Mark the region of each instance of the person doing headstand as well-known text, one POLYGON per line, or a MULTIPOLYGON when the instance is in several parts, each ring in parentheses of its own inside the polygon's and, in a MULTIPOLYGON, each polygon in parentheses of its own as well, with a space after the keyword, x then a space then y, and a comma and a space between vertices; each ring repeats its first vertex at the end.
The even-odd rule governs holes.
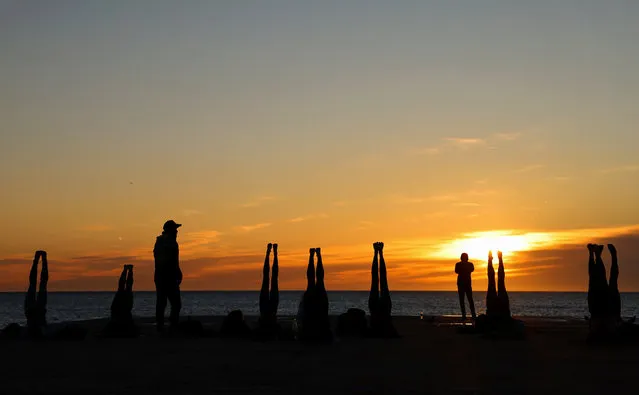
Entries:
POLYGON ((392 303, 388 283, 386 266, 383 254, 384 242, 377 242, 373 244, 374 252, 374 256, 371 268, 371 288, 368 303, 370 318, 371 333, 373 336, 386 337, 396 337, 397 333, 392 323, 391 311, 392 309, 392 303), (379 266, 379 274, 378 271, 378 264, 379 266))

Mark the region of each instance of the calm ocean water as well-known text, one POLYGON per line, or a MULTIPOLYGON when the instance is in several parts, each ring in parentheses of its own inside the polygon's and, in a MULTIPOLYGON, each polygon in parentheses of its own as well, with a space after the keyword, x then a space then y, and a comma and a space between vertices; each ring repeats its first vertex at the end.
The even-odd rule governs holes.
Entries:
MULTIPOLYGON (((510 292, 511 311, 515 315, 583 318, 587 313, 586 293, 510 292)), ((49 294, 47 319, 51 323, 63 321, 91 319, 108 317, 114 292, 55 292, 49 294)), ((246 315, 255 315, 259 313, 258 292, 232 291, 209 291, 207 292, 183 292, 183 315, 224 315, 233 309, 241 309, 246 315)), ((422 312, 426 315, 459 315, 459 309, 457 292, 415 292, 397 291, 392 293, 393 315, 417 316, 422 312)), ((351 307, 358 307, 367 311, 368 292, 362 291, 329 291, 330 309, 331 314, 339 314, 351 307)), ((0 328, 11 322, 24 323, 23 305, 24 293, 0 293, 0 328)), ((150 317, 154 315, 155 292, 135 292, 134 316, 150 317)), ((281 291, 280 296, 279 315, 292 315, 296 313, 302 291, 281 291)), ((624 293, 622 296, 623 316, 634 316, 639 314, 639 293, 624 293)), ((475 292, 474 296, 477 313, 485 311, 485 292, 475 292)))

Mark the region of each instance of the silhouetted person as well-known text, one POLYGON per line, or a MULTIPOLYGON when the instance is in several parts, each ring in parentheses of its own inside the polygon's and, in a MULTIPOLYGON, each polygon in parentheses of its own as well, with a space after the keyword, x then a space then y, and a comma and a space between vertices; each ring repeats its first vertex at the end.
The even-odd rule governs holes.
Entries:
POLYGON ((606 277, 606 270, 601 256, 603 251, 604 245, 588 244, 589 257, 588 268, 589 277, 588 298, 588 305, 591 316, 591 322, 597 326, 601 325, 605 321, 608 314, 608 308, 610 299, 608 285, 606 277))
POLYGON ((105 330, 107 336, 120 337, 137 337, 138 331, 133 320, 132 312, 133 306, 133 265, 125 265, 118 282, 118 287, 111 306, 111 318, 105 330))
POLYGON ((251 330, 244 320, 244 316, 241 310, 234 310, 229 313, 224 319, 221 326, 220 333, 221 337, 242 338, 247 337, 251 335, 251 330))
POLYGON ((489 317, 494 317, 499 315, 498 299, 497 294, 497 290, 495 278, 495 271, 493 265, 493 258, 492 251, 489 251, 487 267, 488 285, 486 299, 486 315, 489 317))
POLYGON ((615 246, 612 244, 608 244, 608 249, 611 255, 612 260, 610 272, 609 288, 610 306, 610 312, 612 319, 617 322, 621 322, 621 304, 620 293, 618 288, 618 284, 619 270, 617 252, 615 246))
MULTIPOLYGON (((86 330, 78 325, 72 324, 61 324, 47 325, 46 318, 47 292, 48 278, 48 263, 46 251, 36 251, 30 272, 29 279, 29 285, 25 299, 24 309, 27 321, 26 336, 30 338, 40 339, 75 340, 80 340, 84 338, 86 334, 86 330), (38 264, 41 257, 42 261, 42 267, 40 275, 40 283, 38 287, 38 264), (36 286, 39 289, 36 294, 36 286)), ((20 335, 24 334, 17 324, 9 327, 13 335, 20 335)))
POLYGON ((164 224, 162 234, 157 237, 154 249, 155 269, 154 280, 156 287, 157 298, 156 307, 156 323, 158 331, 163 331, 164 327, 164 314, 167 304, 167 299, 171 305, 170 320, 171 328, 176 329, 179 322, 179 315, 181 307, 180 285, 182 281, 182 273, 179 266, 179 247, 177 241, 178 228, 183 226, 170 219, 164 224))
POLYGON ((505 282, 505 271, 502 252, 498 250, 498 258, 499 262, 498 271, 498 280, 497 289, 498 291, 497 296, 499 309, 499 313, 502 318, 510 318, 511 314, 509 301, 509 297, 506 289, 505 282))
POLYGON ((324 283, 324 271, 320 248, 311 248, 309 251, 309 261, 307 269, 307 288, 303 295, 298 316, 300 319, 300 336, 301 340, 310 342, 327 341, 332 341, 332 335, 328 315, 328 298, 324 283), (317 254, 317 270, 315 270, 314 263, 314 255, 317 254))
POLYGON ((46 325, 46 316, 48 273, 47 252, 38 250, 35 254, 30 273, 29 280, 29 285, 26 296, 24 308, 27 321, 27 330, 30 337, 38 338, 43 336, 43 332, 46 325), (42 267, 40 275, 40 283, 37 295, 36 290, 38 279, 38 264, 41 257, 42 261, 42 267))
POLYGON ((263 269, 263 277, 259 300, 260 314, 259 323, 258 323, 261 334, 265 336, 269 336, 276 335, 278 331, 277 318, 277 312, 279 301, 278 276, 279 269, 278 262, 278 245, 269 243, 267 249, 263 269), (273 252, 273 261, 272 274, 270 278, 271 282, 269 291, 270 257, 271 249, 273 252))
POLYGON ((499 263, 497 285, 495 282, 495 274, 492 251, 490 251, 488 258, 488 287, 486 301, 486 314, 478 317, 476 321, 476 329, 487 334, 510 337, 521 338, 524 336, 524 324, 522 320, 513 319, 510 309, 509 298, 505 284, 505 273, 502 252, 498 250, 498 255, 499 263))
POLYGON ((618 285, 619 268, 616 248, 611 244, 607 244, 612 257, 612 263, 610 271, 610 278, 609 283, 606 277, 606 271, 602 256, 604 245, 588 244, 589 256, 588 270, 589 272, 588 305, 591 316, 590 321, 590 330, 589 339, 594 340, 607 338, 611 335, 637 335, 637 328, 629 322, 623 323, 621 317, 621 303, 618 285))
POLYGON ((468 261, 468 253, 462 253, 460 258, 461 260, 455 264, 455 273, 457 273, 457 283, 460 306, 463 320, 466 320, 465 298, 467 297, 473 320, 476 319, 476 315, 472 292, 472 284, 471 275, 474 271, 474 264, 468 261))
POLYGON ((373 244, 374 252, 374 256, 371 269, 371 288, 368 302, 371 319, 371 330, 373 336, 390 337, 398 335, 393 325, 391 315, 392 305, 387 277, 387 272, 383 252, 384 243, 378 242, 373 244), (379 265, 379 275, 378 272, 378 263, 379 265))

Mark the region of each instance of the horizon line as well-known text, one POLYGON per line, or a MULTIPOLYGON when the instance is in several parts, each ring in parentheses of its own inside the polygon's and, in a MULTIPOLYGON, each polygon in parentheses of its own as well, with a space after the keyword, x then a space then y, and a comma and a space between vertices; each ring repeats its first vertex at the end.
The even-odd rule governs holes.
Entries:
MULTIPOLYGON (((511 293, 588 293, 588 290, 516 290, 507 292, 511 293)), ((202 290, 181 290, 180 293, 211 292, 252 292, 259 293, 261 290, 249 289, 219 290, 204 289, 202 290)), ((114 293, 114 290, 74 290, 70 291, 47 291, 48 294, 55 293, 59 294, 64 293, 114 293)), ((391 293, 406 292, 420 292, 425 293, 448 292, 457 292, 456 288, 448 290, 401 290, 391 291, 391 293)), ((327 290, 327 293, 336 292, 370 292, 370 290, 344 289, 337 289, 335 290, 327 290)), ((285 292, 305 292, 307 289, 292 289, 288 290, 279 290, 280 293, 285 292)), ((26 291, 0 291, 0 294, 22 294, 26 291)), ((135 290, 132 292, 145 293, 155 293, 157 290, 135 290)), ((639 293, 639 290, 634 290, 632 291, 620 291, 620 293, 639 293)), ((483 293, 487 291, 482 290, 480 291, 472 291, 475 293, 483 293)))

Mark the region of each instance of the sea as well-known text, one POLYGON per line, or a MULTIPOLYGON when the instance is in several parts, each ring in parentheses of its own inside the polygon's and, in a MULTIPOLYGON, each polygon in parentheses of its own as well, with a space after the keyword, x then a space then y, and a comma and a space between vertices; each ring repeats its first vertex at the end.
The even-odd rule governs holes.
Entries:
MULTIPOLYGON (((583 319, 588 314, 586 293, 574 292, 509 292, 512 314, 520 316, 527 316, 583 319)), ((51 323, 104 318, 109 317, 114 292, 50 292, 48 296, 47 313, 47 321, 51 323)), ((245 315, 259 315, 258 291, 186 291, 182 293, 183 306, 181 316, 225 315, 230 311, 238 309, 243 311, 245 315)), ((403 316, 460 315, 459 301, 457 293, 452 291, 397 291, 391 293, 394 315, 403 316)), ((340 314, 353 307, 367 311, 368 291, 329 291, 330 314, 340 314)), ((23 306, 25 294, 21 293, 0 293, 0 328, 14 322, 21 324, 25 323, 23 306)), ((140 317, 153 317, 155 308, 155 292, 134 292, 134 315, 140 317)), ((296 314, 303 291, 280 291, 279 315, 292 315, 296 314)), ((639 293, 622 293, 622 316, 627 317, 637 316, 639 312, 639 293)), ((475 305, 478 314, 485 311, 485 292, 474 292, 475 305)))

